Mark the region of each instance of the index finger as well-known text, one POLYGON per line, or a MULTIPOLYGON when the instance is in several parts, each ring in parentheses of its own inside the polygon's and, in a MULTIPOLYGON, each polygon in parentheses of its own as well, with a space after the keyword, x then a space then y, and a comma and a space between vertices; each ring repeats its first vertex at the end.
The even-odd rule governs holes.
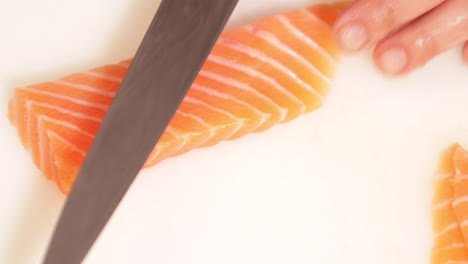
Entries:
POLYGON ((393 31, 430 10, 446 0, 356 0, 341 16, 336 22, 334 28, 335 34, 339 45, 346 51, 357 51, 370 46, 382 39, 393 31))

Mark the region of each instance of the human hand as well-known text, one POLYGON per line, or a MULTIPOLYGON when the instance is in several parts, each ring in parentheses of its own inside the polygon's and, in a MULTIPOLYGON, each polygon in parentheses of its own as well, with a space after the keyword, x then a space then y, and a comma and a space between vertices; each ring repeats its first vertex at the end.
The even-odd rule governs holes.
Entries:
POLYGON ((439 54, 462 43, 465 43, 462 56, 468 62, 468 12, 468 0, 356 0, 342 15, 335 24, 335 34, 339 44, 345 51, 354 52, 360 51, 376 44, 373 56, 377 67, 386 74, 397 75, 407 73, 422 66, 439 54))

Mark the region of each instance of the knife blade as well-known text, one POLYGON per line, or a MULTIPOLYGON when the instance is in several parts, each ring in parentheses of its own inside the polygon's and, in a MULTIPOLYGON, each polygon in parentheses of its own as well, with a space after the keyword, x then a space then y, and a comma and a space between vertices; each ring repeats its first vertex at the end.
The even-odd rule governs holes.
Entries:
POLYGON ((75 264, 82 262, 130 186, 170 121, 209 54, 237 3, 237 0, 163 0, 141 44, 88 152, 59 218, 43 261, 44 264, 75 264))

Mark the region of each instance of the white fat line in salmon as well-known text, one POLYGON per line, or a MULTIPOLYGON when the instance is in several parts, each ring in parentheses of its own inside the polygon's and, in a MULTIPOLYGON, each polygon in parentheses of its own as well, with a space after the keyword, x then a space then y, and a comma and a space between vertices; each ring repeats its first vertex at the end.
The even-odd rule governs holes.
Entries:
MULTIPOLYGON (((174 136, 175 138, 182 139, 183 141, 179 146, 178 148, 172 151, 172 153, 167 154, 170 155, 171 155, 178 152, 179 150, 187 144, 188 137, 189 137, 188 133, 185 133, 181 132, 177 129, 172 126, 168 126, 165 131, 166 132, 174 136)), ((153 157, 156 158, 156 157, 157 156, 153 157)))
POLYGON ((81 90, 98 94, 110 97, 114 97, 116 93, 114 92, 101 90, 95 87, 87 85, 79 84, 74 83, 72 82, 61 80, 57 80, 52 82, 53 83, 69 87, 81 90))
MULTIPOLYGON (((60 140, 61 141, 65 144, 70 146, 74 151, 78 152, 84 156, 86 155, 86 152, 80 149, 75 145, 66 140, 55 132, 50 130, 48 130, 47 133, 47 135, 49 138, 54 137, 60 140)), ((57 166, 56 163, 55 166, 57 166)))
MULTIPOLYGON (((199 143, 202 144, 204 143, 213 137, 215 132, 213 127, 208 124, 204 119, 194 114, 190 113, 188 113, 178 110, 177 112, 185 117, 188 117, 196 121, 205 127, 206 127, 209 132, 209 135, 205 141, 199 143)), ((197 132, 194 133, 197 134, 197 132)))
POLYGON ((74 130, 79 133, 89 137, 94 139, 94 135, 81 129, 81 128, 75 125, 68 122, 62 120, 58 120, 53 118, 51 118, 45 115, 37 115, 38 121, 39 122, 45 120, 49 122, 57 124, 68 128, 74 130))
MULTIPOLYGON (((33 117, 29 116, 35 113, 30 109, 34 106, 41 106, 47 108, 52 109, 56 111, 71 115, 79 118, 91 120, 100 123, 101 121, 100 119, 74 112, 55 106, 48 104, 38 102, 29 100, 25 101, 26 113, 26 127, 25 131, 28 133, 27 138, 32 151, 32 144, 35 144, 37 142, 32 142, 33 128, 31 123, 33 117)), ((35 128, 39 138, 37 143, 38 145, 39 159, 40 169, 45 169, 45 157, 44 159, 45 152, 44 140, 43 122, 44 116, 35 116, 37 120, 37 124, 35 128)))
MULTIPOLYGON (((193 114, 189 114, 178 110, 177 113, 190 118, 194 120, 199 123, 210 131, 210 135, 206 139, 202 141, 195 141, 196 145, 193 148, 200 146, 212 139, 217 130, 223 127, 213 127, 206 123, 203 119, 198 116, 193 114)), ((179 147, 168 154, 168 156, 172 154, 176 153, 186 145, 188 141, 188 138, 192 137, 195 133, 187 132, 181 132, 177 130, 180 130, 171 125, 166 128, 165 133, 169 133, 175 137, 175 138, 179 138, 183 140, 183 143, 179 147)), ((160 152, 158 151, 150 158, 148 163, 152 163, 156 159, 160 152)), ((227 138, 231 136, 239 130, 235 129, 235 130, 230 136, 229 134, 227 138)))
MULTIPOLYGON (((190 117, 209 129, 210 133, 210 135, 203 141, 197 141, 195 147, 192 148, 195 148, 207 142, 214 137, 218 130, 227 127, 231 126, 230 124, 226 126, 225 125, 217 126, 218 125, 212 126, 206 122, 203 118, 198 116, 194 114, 178 111, 180 113, 187 117, 190 117)), ((183 135, 186 136, 190 136, 197 133, 190 133, 192 134, 190 135, 183 135)), ((228 135, 229 137, 233 135, 233 133, 230 135, 228 135)), ((228 138, 227 136, 226 138, 222 138, 224 139, 228 138)), ((202 134, 200 133, 198 133, 198 134, 202 134)))
POLYGON ((227 78, 227 77, 210 72, 209 71, 201 70, 199 75, 209 78, 218 82, 233 86, 239 89, 247 91, 255 94, 267 101, 278 108, 281 115, 281 119, 277 122, 280 122, 286 118, 288 112, 288 108, 283 107, 279 105, 270 98, 267 96, 261 93, 257 90, 253 88, 249 85, 245 84, 233 79, 227 78))
POLYGON ((464 196, 456 199, 455 200, 452 204, 454 208, 455 207, 463 203, 468 202, 468 196, 464 196))
POLYGON ((310 85, 302 80, 299 76, 281 63, 268 56, 262 52, 253 47, 244 45, 244 44, 231 40, 227 40, 220 37, 218 44, 239 52, 246 54, 251 57, 259 60, 263 62, 271 65, 283 72, 289 76, 303 88, 309 91, 311 91, 318 96, 318 98, 323 104, 323 99, 321 95, 310 85))
POLYGON ((161 150, 161 148, 159 147, 155 147, 152 152, 148 158, 146 162, 146 164, 152 164, 159 155, 161 150))
POLYGON ((319 24, 323 27, 328 31, 331 33, 332 33, 332 29, 331 25, 327 23, 323 20, 319 18, 316 14, 311 11, 307 9, 300 10, 313 20, 319 24))
MULTIPOLYGON (((72 111, 59 107, 50 104, 34 101, 27 99, 25 103, 26 113, 26 127, 25 131, 28 133, 27 138, 29 145, 32 149, 32 144, 35 144, 32 141, 33 129, 31 123, 33 118, 29 115, 35 113, 31 109, 32 106, 40 106, 54 110, 63 113, 71 115, 76 117, 93 121, 100 124, 102 120, 98 118, 80 113, 72 111)), ((38 119, 36 130, 39 138, 37 143, 38 145, 39 157, 40 169, 45 169, 46 165, 45 164, 45 160, 44 155, 46 155, 45 151, 44 134, 44 129, 41 120, 42 119, 38 119)))
POLYGON ((33 144, 37 143, 37 153, 36 153, 39 157, 39 169, 44 170, 47 168, 45 156, 49 156, 51 155, 50 151, 46 154, 45 143, 45 137, 47 137, 45 134, 46 132, 43 126, 43 122, 31 111, 31 107, 34 102, 28 101, 25 104, 26 113, 25 118, 26 128, 25 130, 27 134, 26 136, 29 143, 29 149, 30 153, 34 154, 33 149, 34 149, 33 144), (38 138, 37 142, 33 142, 32 138, 33 132, 33 127, 31 123, 34 118, 37 120, 35 130, 38 134, 38 138), (32 114, 34 117, 31 117, 32 114))
POLYGON ((432 207, 433 210, 438 210, 442 209, 451 204, 451 200, 447 200, 442 202, 441 202, 434 205, 432 207))
POLYGON ((199 104, 209 108, 214 111, 219 112, 228 116, 233 119, 241 122, 245 122, 247 120, 242 118, 241 118, 232 114, 232 113, 222 109, 215 107, 212 105, 202 100, 194 98, 190 96, 186 96, 184 99, 184 101, 196 104, 199 104))
POLYGON ((232 100, 238 104, 244 105, 245 106, 253 111, 260 116, 260 120, 259 124, 254 130, 256 129, 265 123, 268 118, 270 118, 271 114, 270 113, 266 113, 245 101, 239 99, 235 97, 230 94, 221 92, 215 89, 200 85, 196 84, 193 84, 191 88, 200 92, 216 97, 229 100, 232 100))
POLYGON ((87 72, 83 72, 83 74, 101 79, 112 81, 117 83, 121 83, 123 79, 124 78, 119 77, 111 76, 113 75, 105 74, 100 72, 86 71, 87 72))
MULTIPOLYGON (((208 125, 204 120, 195 115, 183 112, 179 110, 178 109, 177 113, 185 117, 187 117, 193 120, 210 131, 210 135, 203 141, 198 141, 195 143, 199 143, 194 148, 204 143, 210 139, 213 135, 214 133, 213 128, 208 125)), ((179 138, 183 138, 184 142, 181 146, 180 148, 181 148, 186 145, 187 142, 187 138, 192 137, 195 135, 199 135, 203 133, 191 131, 182 132, 182 133, 177 131, 180 130, 172 125, 171 125, 165 130, 168 130, 179 138)))
MULTIPOLYGON (((269 83, 282 93, 287 97, 291 99, 301 106, 301 113, 305 112, 306 108, 305 104, 297 97, 293 94, 285 87, 281 85, 275 80, 269 76, 266 75, 250 67, 246 66, 230 61, 218 56, 210 55, 208 58, 208 60, 227 67, 240 71, 250 76, 259 78, 269 83)), ((317 96, 321 96, 318 93, 317 96)))
MULTIPOLYGON (((183 111, 178 110, 179 113, 187 117, 190 117, 209 129, 210 133, 210 134, 207 139, 199 144, 200 145, 205 143, 209 140, 214 137, 215 133, 220 129, 230 126, 231 125, 225 126, 219 126, 215 124, 213 125, 208 124, 208 123, 203 117, 196 114, 183 112, 183 111)), ((242 124, 243 123, 237 122, 236 125, 236 129, 232 132, 231 133, 227 138, 228 138, 235 134, 240 128, 242 124)), ((240 121, 239 119, 236 120, 240 121)))
MULTIPOLYGON (((185 145, 186 140, 187 139, 179 135, 181 134, 177 132, 169 125, 165 130, 164 133, 170 135, 175 138, 182 138, 183 142, 178 148, 170 153, 167 154, 170 155, 174 153, 180 149, 181 147, 185 145)), ((148 158, 146 163, 149 164, 153 164, 153 163, 159 155, 161 151, 161 143, 168 144, 168 142, 161 142, 157 144, 148 158)))
MULTIPOLYGON (((49 151, 46 151, 46 139, 48 140, 50 137, 49 132, 53 133, 49 130, 46 131, 46 130, 43 125, 43 123, 39 118, 37 121, 37 129, 39 137, 38 142, 38 150, 40 169, 42 170, 46 170, 47 168, 47 164, 56 164, 55 162, 50 160, 55 160, 55 158, 49 142, 49 151), (50 158, 48 163, 46 157, 50 158)), ((75 146, 73 148, 83 155, 84 158, 85 153, 77 148, 76 146, 66 141, 62 138, 60 137, 61 140, 68 143, 68 145, 73 146, 75 146)), ((49 171, 50 170, 53 170, 54 175, 58 178, 56 170, 53 169, 55 168, 50 168, 51 167, 56 167, 54 166, 49 166, 49 171)))
POLYGON ((79 112, 71 111, 67 109, 50 104, 40 102, 29 100, 28 99, 26 103, 31 105, 35 105, 47 108, 66 114, 79 118, 85 119, 93 121, 100 123, 102 122, 102 119, 98 118, 88 115, 84 114, 79 112))
POLYGON ((457 243, 441 248, 435 249, 434 252, 442 251, 451 249, 456 248, 465 248, 466 246, 465 244, 461 243, 457 243))
POLYGON ((455 171, 455 175, 453 181, 455 182, 459 182, 465 180, 467 180, 468 179, 468 175, 462 173, 462 171, 458 168, 456 168, 455 171))
MULTIPOLYGON (((331 64, 336 67, 338 62, 337 61, 334 57, 330 55, 330 53, 317 43, 311 38, 304 33, 298 28, 293 24, 291 22, 288 18, 283 15, 280 15, 276 18, 287 28, 291 31, 291 33, 308 45, 310 47, 318 51, 325 57, 326 57, 331 64)), ((331 76, 325 76, 323 72, 320 73, 322 73, 321 77, 325 78, 329 78, 331 76)))
POLYGON ((468 220, 465 220, 461 222, 460 225, 461 228, 464 228, 468 226, 468 220))
MULTIPOLYGON (((276 36, 272 33, 255 26, 251 25, 247 25, 243 27, 250 33, 266 41, 281 50, 290 55, 311 72, 319 76, 323 76, 323 74, 318 70, 316 66, 312 64, 300 54, 295 51, 285 44, 276 36)), ((332 83, 327 77, 322 79, 328 84, 332 83)))
POLYGON ((48 92, 49 91, 44 91, 29 87, 25 87, 23 88, 16 88, 19 90, 23 90, 43 95, 54 97, 75 103, 81 105, 94 107, 99 109, 106 110, 108 109, 108 105, 93 103, 79 99, 72 97, 56 93, 48 92))
POLYGON ((451 173, 445 173, 447 174, 442 174, 438 176, 437 176, 435 180, 437 181, 444 180, 453 176, 453 174, 451 173))
MULTIPOLYGON (((241 127, 245 124, 246 120, 235 116, 229 112, 225 111, 225 110, 214 107, 211 105, 201 100, 196 99, 189 96, 187 96, 184 100, 184 101, 196 104, 199 104, 209 108, 210 109, 216 112, 226 115, 232 119, 236 121, 236 128, 225 138, 229 138, 240 130, 241 127)), ((203 119, 203 116, 199 118, 203 119)))
POLYGON ((457 228, 458 228, 458 224, 456 223, 452 223, 454 224, 451 224, 447 226, 439 232, 435 234, 434 233, 434 237, 438 237, 443 235, 448 232, 457 228))
POLYGON ((175 136, 175 137, 183 140, 183 143, 178 146, 178 148, 169 153, 166 154, 167 156, 171 156, 179 152, 183 147, 187 145, 187 142, 189 137, 193 137, 192 133, 187 133, 183 132, 178 129, 171 126, 169 126, 168 128, 167 126, 166 132, 168 132, 175 136))
MULTIPOLYGON (((74 130, 81 134, 82 134, 91 138, 95 138, 93 137, 95 136, 85 131, 74 125, 64 121, 58 120, 48 117, 44 115, 38 115, 36 116, 38 124, 41 128, 41 131, 45 131, 42 125, 44 119, 45 120, 49 122, 64 126, 74 130)), ((58 137, 63 141, 67 143, 68 145, 73 146, 73 149, 77 151, 83 155, 85 155, 85 151, 80 149, 75 145, 59 136, 57 133, 50 131, 52 130, 47 130, 47 136, 51 133, 58 137)), ((44 152, 45 151, 41 150, 40 153, 44 152)))

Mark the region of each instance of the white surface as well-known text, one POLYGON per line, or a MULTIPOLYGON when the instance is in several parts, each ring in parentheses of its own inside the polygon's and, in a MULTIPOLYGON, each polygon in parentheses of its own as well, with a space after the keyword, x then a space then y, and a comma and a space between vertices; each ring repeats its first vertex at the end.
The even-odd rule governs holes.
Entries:
MULTIPOLYGON (((387 80, 374 70, 367 55, 354 56, 343 61, 327 104, 323 109, 267 131, 213 147, 194 151, 180 157, 167 160, 141 173, 87 259, 86 263, 156 263, 163 264, 196 263, 287 263, 358 264, 428 263, 431 242, 430 217, 431 180, 440 152, 456 140, 468 141, 468 75, 455 50, 430 63, 426 68, 399 80, 387 80)), ((52 182, 47 182, 33 166, 6 117, 7 101, 15 87, 51 79, 132 56, 157 6, 157 0, 88 0, 72 1, 50 0, 0 1, 0 33, 0 176, 0 264, 39 263, 64 198, 52 182)), ((229 25, 234 25, 290 8, 312 4, 312 0, 241 1, 229 25)))

